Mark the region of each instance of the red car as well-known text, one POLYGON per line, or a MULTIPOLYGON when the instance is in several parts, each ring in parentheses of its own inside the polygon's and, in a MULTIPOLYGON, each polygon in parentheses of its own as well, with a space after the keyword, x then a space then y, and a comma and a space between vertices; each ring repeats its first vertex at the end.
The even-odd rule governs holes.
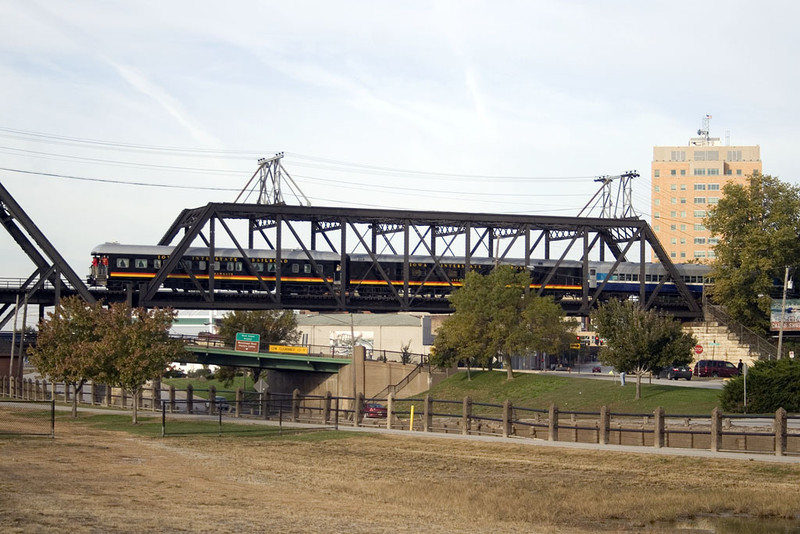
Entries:
POLYGON ((372 418, 383 418, 387 417, 387 408, 380 404, 374 403, 369 403, 364 405, 363 409, 363 413, 365 417, 372 418))

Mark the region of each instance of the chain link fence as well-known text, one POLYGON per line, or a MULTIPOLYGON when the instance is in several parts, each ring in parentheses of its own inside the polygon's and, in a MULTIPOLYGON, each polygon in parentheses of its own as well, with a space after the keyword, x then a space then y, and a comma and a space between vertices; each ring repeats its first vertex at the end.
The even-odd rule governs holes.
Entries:
POLYGON ((55 437, 55 401, 33 401, 0 399, 0 437, 17 436, 38 436, 55 437))

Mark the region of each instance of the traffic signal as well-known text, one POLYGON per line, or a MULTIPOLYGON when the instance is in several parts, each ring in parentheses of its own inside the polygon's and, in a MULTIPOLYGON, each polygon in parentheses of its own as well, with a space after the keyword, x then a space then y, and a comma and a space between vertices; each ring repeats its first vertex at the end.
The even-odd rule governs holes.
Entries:
POLYGON ((600 339, 598 335, 595 335, 594 339, 595 345, 599 345, 600 343, 600 339))

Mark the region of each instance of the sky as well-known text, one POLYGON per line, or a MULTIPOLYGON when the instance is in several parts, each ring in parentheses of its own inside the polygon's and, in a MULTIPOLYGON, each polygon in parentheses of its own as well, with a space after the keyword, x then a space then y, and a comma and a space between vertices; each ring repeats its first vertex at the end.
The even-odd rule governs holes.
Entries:
MULTIPOLYGON (((292 1, 74 1, 4 0, 0 52, 0 180, 79 275, 88 274, 92 246, 106 241, 155 245, 182 209, 234 200, 258 168, 258 159, 283 153, 282 164, 312 205, 568 216, 576 216, 598 191, 597 177, 635 170, 633 209, 650 221, 650 165, 653 145, 685 145, 710 114, 710 134, 737 145, 760 145, 764 172, 800 184, 800 158, 794 157, 800 114, 797 21, 800 3, 785 1, 448 1, 292 1)), ((34 267, 7 233, 0 231, 0 278, 28 277, 34 267)))

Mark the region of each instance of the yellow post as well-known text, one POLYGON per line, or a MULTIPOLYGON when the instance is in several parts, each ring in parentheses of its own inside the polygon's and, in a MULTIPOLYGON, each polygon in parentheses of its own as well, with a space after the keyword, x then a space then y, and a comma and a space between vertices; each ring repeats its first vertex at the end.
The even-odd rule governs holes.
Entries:
POLYGON ((412 403, 410 410, 410 416, 409 431, 411 431, 413 430, 414 410, 414 406, 412 403))

